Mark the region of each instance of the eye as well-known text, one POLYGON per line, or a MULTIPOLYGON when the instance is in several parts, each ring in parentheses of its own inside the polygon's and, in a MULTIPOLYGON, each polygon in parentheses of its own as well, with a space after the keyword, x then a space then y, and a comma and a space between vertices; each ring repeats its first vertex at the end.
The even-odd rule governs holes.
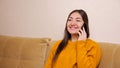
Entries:
POLYGON ((75 20, 78 22, 80 22, 80 20, 75 20))

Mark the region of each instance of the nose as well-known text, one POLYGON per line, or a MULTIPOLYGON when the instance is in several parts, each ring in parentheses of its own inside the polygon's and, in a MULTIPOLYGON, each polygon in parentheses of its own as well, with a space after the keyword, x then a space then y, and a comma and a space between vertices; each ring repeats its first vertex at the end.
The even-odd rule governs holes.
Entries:
POLYGON ((75 21, 71 21, 71 25, 75 25, 75 21))

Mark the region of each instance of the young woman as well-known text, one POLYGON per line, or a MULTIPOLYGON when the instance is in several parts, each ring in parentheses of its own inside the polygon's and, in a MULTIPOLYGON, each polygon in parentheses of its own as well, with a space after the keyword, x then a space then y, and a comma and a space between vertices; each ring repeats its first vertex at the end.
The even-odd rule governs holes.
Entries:
POLYGON ((89 34, 90 36, 89 32, 88 17, 85 11, 83 10, 73 10, 69 15, 67 20, 65 30, 65 34, 63 40, 59 41, 57 41, 54 45, 46 62, 44 68, 97 68, 98 65, 100 61, 101 55, 101 50, 98 44, 94 41, 90 39, 89 38, 89 34))

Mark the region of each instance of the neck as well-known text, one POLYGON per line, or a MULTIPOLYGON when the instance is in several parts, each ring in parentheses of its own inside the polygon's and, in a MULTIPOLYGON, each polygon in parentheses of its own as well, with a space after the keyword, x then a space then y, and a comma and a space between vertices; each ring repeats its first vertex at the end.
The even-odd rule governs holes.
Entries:
POLYGON ((71 41, 77 41, 78 39, 78 35, 76 34, 72 34, 71 37, 71 41))

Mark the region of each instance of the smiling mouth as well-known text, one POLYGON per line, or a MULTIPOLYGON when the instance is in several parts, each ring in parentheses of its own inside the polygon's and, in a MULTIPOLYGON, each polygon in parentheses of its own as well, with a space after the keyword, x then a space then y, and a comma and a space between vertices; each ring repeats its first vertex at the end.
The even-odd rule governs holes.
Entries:
POLYGON ((78 29, 78 27, 76 26, 70 26, 69 28, 73 30, 76 29, 78 29))

